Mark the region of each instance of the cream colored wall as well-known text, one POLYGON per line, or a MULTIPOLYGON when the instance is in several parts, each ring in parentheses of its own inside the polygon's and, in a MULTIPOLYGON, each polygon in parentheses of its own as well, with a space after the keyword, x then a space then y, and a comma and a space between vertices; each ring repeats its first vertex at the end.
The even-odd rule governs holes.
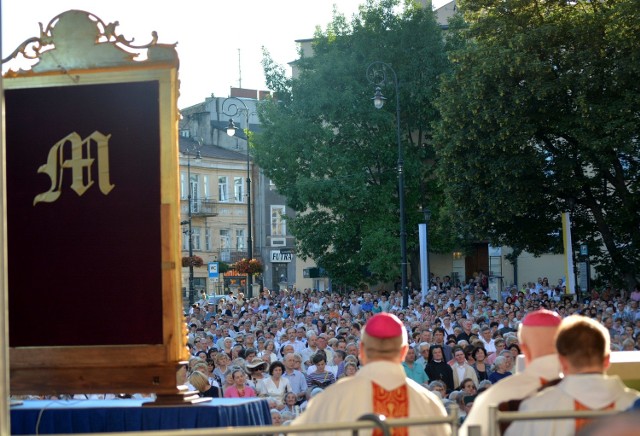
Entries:
POLYGON ((429 263, 430 271, 437 276, 443 277, 446 275, 450 275, 453 270, 453 257, 451 253, 444 254, 430 253, 429 258, 429 263))
MULTIPOLYGON (((215 209, 218 215, 214 217, 202 217, 194 215, 192 219, 192 227, 201 227, 200 237, 201 245, 201 250, 194 249, 194 255, 200 256, 205 263, 204 267, 194 268, 194 278, 208 278, 208 271, 206 264, 210 262, 219 261, 220 243, 220 229, 227 229, 231 230, 232 248, 235 244, 235 229, 247 229, 247 207, 246 202, 234 202, 232 197, 227 203, 220 203, 218 197, 218 177, 223 175, 229 177, 229 196, 233 197, 233 177, 241 177, 246 189, 246 163, 240 160, 236 161, 231 161, 207 158, 203 158, 200 162, 191 161, 191 175, 198 175, 199 191, 201 198, 204 198, 204 175, 208 176, 209 186, 208 185, 209 198, 215 202, 215 209), (211 230, 212 247, 211 251, 205 251, 205 224, 211 230)), ((181 201, 181 221, 188 219, 188 206, 186 201, 181 201)), ((187 157, 180 157, 180 171, 187 179, 187 157)), ((183 287, 188 287, 188 268, 183 268, 182 281, 183 287)), ((213 293, 213 283, 207 280, 207 289, 209 293, 213 293)), ((188 256, 188 248, 182 251, 182 256, 188 256)), ((256 192, 252 190, 252 196, 256 192)))
MULTIPOLYGON (((547 277, 552 285, 557 283, 558 279, 564 277, 563 264, 563 254, 548 254, 537 257, 525 252, 518 259, 518 272, 519 288, 524 282, 536 281, 538 277, 547 277)), ((453 253, 430 253, 430 271, 441 278, 447 275, 451 276, 453 272, 457 272, 460 280, 464 280, 465 274, 465 261, 464 257, 455 260, 453 253)), ((315 280, 303 278, 303 269, 316 266, 312 260, 303 261, 298 257, 296 264, 296 275, 297 279, 296 284, 297 289, 312 288, 315 280)), ((502 272, 504 285, 512 285, 514 280, 514 271, 513 266, 504 256, 510 253, 511 249, 507 247, 502 247, 502 272)), ((393 284, 381 284, 371 289, 390 288, 393 284)))
MULTIPOLYGON (((531 281, 537 281, 537 277, 548 277, 550 285, 555 285, 559 280, 565 276, 563 263, 565 257, 561 254, 548 254, 536 257, 530 253, 524 252, 518 258, 518 288, 524 283, 531 281)), ((503 258, 503 269, 504 283, 508 285, 514 284, 513 264, 503 258)), ((503 254, 512 250, 503 247, 503 254)))
POLYGON ((456 6, 455 1, 452 1, 442 6, 436 10, 436 17, 438 24, 443 25, 448 25, 448 20, 455 14, 456 10, 456 6))
MULTIPOLYGON (((564 277, 563 254, 548 254, 536 257, 530 253, 524 252, 518 257, 518 275, 519 287, 525 282, 532 281, 536 281, 538 277, 547 277, 551 284, 556 284, 559 278, 564 277)), ((453 272, 458 272, 460 280, 465 278, 465 264, 464 257, 455 260, 452 253, 441 254, 437 253, 430 253, 430 266, 431 272, 437 276, 443 277, 449 275, 453 272)), ((514 266, 504 257, 513 250, 507 247, 502 247, 502 269, 503 283, 506 285, 512 285, 514 280, 514 266)))
POLYGON ((295 287, 298 289, 313 288, 315 279, 309 278, 304 278, 303 274, 303 270, 306 268, 316 267, 315 263, 312 259, 308 259, 304 262, 301 257, 296 257, 296 280, 295 287))

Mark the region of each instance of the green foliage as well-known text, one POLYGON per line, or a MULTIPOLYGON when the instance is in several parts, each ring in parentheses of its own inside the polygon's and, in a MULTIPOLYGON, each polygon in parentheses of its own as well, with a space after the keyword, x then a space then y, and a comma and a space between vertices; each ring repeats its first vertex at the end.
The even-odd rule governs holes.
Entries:
POLYGON ((466 218, 456 222, 456 232, 481 239, 487 238, 494 245, 506 244, 538 254, 560 247, 560 213, 570 209, 569 202, 575 201, 573 237, 575 246, 585 242, 604 272, 617 272, 610 279, 632 286, 637 283, 640 266, 639 120, 640 116, 640 12, 636 0, 566 1, 547 2, 539 0, 462 0, 459 4, 468 25, 455 27, 451 38, 453 71, 444 77, 437 106, 441 114, 435 139, 441 164, 438 168, 440 183, 450 204, 449 216, 466 218))
POLYGON ((450 248, 449 226, 439 224, 437 211, 443 198, 433 178, 434 158, 431 123, 439 117, 433 103, 437 95, 439 77, 447 68, 443 37, 431 11, 409 4, 398 14, 396 0, 368 1, 350 21, 334 12, 334 18, 325 31, 317 30, 313 47, 314 57, 303 57, 295 63, 301 74, 294 80, 287 79, 266 52, 263 63, 268 82, 277 93, 277 97, 260 108, 263 131, 255 136, 255 156, 257 162, 297 212, 297 217, 289 220, 289 225, 298 242, 298 252, 305 257, 311 257, 338 282, 353 286, 362 281, 388 280, 399 275, 399 215, 397 193, 397 148, 394 87, 386 85, 382 90, 389 102, 382 110, 376 110, 372 105, 373 85, 366 81, 367 66, 374 61, 382 61, 391 65, 399 77, 402 139, 405 161, 407 236, 409 256, 417 255, 417 224, 423 221, 421 209, 428 205, 434 212, 431 229, 440 249, 450 248))
POLYGON ((230 265, 230 264, 221 261, 219 262, 218 263, 218 272, 221 274, 225 273, 231 270, 232 269, 230 265))

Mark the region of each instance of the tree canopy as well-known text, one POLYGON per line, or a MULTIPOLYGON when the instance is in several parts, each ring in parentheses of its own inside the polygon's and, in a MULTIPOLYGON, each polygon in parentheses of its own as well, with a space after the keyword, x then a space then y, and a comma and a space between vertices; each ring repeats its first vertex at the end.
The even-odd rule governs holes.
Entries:
POLYGON ((381 88, 389 102, 379 111, 372 104, 374 86, 366 80, 367 66, 374 61, 386 62, 395 70, 399 79, 401 119, 401 139, 404 151, 405 200, 408 254, 417 276, 417 224, 424 221, 422 209, 428 205, 433 211, 430 239, 434 247, 449 248, 449 227, 438 225, 439 208, 443 198, 433 177, 434 163, 431 122, 439 117, 433 103, 438 92, 439 76, 448 68, 442 34, 432 12, 409 2, 399 12, 397 0, 370 0, 349 20, 337 13, 325 30, 317 29, 313 43, 313 56, 303 56, 295 63, 300 75, 294 79, 286 78, 283 68, 273 63, 267 51, 263 62, 268 85, 278 96, 260 107, 262 130, 254 139, 256 161, 298 215, 287 222, 297 241, 299 255, 312 258, 338 282, 352 286, 362 281, 391 280, 399 275, 400 256, 395 101, 395 86, 387 81, 381 88))
POLYGON ((460 0, 459 5, 468 26, 452 27, 452 38, 462 44, 449 55, 454 67, 443 79, 437 106, 440 112, 435 139, 439 159, 438 176, 448 201, 450 217, 465 217, 454 221, 457 233, 540 254, 559 247, 561 212, 572 210, 574 245, 587 244, 592 257, 609 279, 633 286, 637 284, 640 265, 640 207, 639 179, 640 79, 640 10, 636 0, 565 1, 517 0, 460 0))

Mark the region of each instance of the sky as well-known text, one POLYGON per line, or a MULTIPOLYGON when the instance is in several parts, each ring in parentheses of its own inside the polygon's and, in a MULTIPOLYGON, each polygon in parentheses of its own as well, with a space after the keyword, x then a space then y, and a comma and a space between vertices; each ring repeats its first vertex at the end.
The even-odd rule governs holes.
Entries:
MULTIPOLYGON (((180 61, 180 94, 178 105, 181 109, 202 102, 207 96, 227 97, 231 86, 253 89, 266 89, 261 63, 263 46, 268 50, 276 63, 283 65, 290 75, 287 63, 297 59, 296 40, 312 37, 317 25, 324 29, 331 20, 334 6, 349 19, 364 0, 239 0, 231 1, 209 0, 184 0, 174 3, 146 0, 2 0, 2 57, 6 56, 25 40, 39 35, 39 21, 46 27, 52 18, 65 11, 75 9, 91 12, 106 23, 120 22, 115 31, 128 39, 135 38, 134 44, 145 44, 151 41, 151 31, 157 31, 159 43, 177 43, 177 50, 180 61)), ((435 7, 450 0, 434 0, 435 7)))

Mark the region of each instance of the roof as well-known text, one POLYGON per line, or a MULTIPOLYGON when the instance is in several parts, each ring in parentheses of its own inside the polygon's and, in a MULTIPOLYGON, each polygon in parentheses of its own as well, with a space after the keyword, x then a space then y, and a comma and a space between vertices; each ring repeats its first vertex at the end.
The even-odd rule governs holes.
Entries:
POLYGON ((246 153, 231 150, 220 147, 219 146, 207 145, 198 146, 198 142, 192 138, 190 138, 179 136, 179 152, 185 155, 189 152, 193 152, 191 147, 198 147, 202 158, 212 158, 224 160, 242 161, 246 161, 246 153))
MULTIPOLYGON (((222 130, 226 132, 227 127, 229 123, 227 119, 226 121, 211 120, 210 123, 211 127, 214 129, 222 130)), ((262 131, 262 124, 249 123, 249 128, 252 133, 258 133, 262 131)), ((243 128, 241 128, 236 131, 235 137, 236 135, 238 138, 246 140, 247 138, 243 128)))

